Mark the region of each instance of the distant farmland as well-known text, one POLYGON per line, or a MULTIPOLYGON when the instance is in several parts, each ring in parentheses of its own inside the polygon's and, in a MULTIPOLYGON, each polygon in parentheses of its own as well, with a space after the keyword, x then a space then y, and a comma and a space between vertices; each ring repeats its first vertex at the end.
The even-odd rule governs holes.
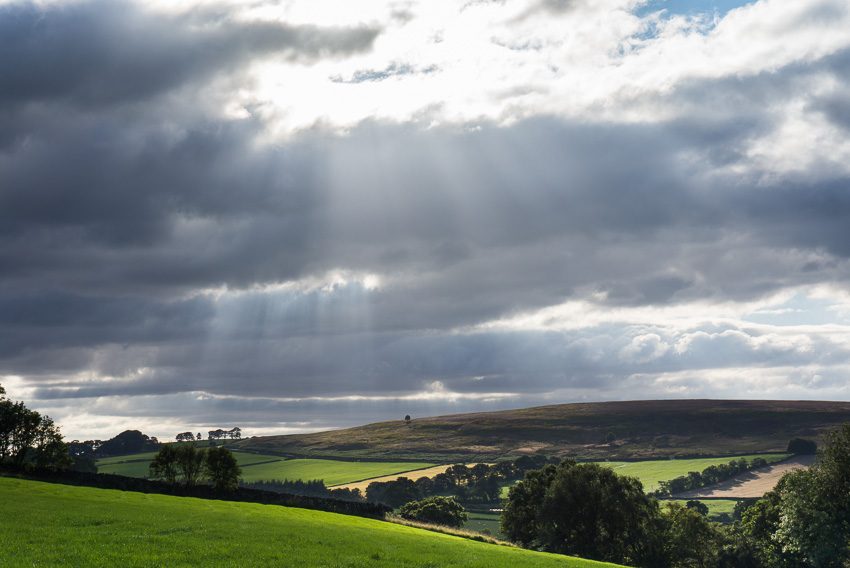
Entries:
MULTIPOLYGON (((434 464, 415 462, 354 462, 319 459, 286 459, 279 456, 233 452, 243 470, 243 480, 249 482, 278 479, 303 480, 323 479, 326 486, 345 484, 388 475, 401 474, 411 470, 429 467, 434 464)), ((144 477, 148 475, 149 463, 155 453, 148 453, 99 459, 97 463, 99 473, 111 473, 133 477, 144 477)))

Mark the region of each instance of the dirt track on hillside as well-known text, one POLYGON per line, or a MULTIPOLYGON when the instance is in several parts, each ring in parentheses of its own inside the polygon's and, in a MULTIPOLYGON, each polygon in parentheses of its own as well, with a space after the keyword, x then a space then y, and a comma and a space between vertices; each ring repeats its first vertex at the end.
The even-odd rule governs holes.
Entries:
POLYGON ((712 498, 727 498, 731 499, 752 498, 760 498, 774 487, 783 474, 793 469, 805 469, 814 463, 815 456, 795 456, 786 460, 742 474, 724 482, 708 487, 680 493, 672 496, 677 499, 712 498))

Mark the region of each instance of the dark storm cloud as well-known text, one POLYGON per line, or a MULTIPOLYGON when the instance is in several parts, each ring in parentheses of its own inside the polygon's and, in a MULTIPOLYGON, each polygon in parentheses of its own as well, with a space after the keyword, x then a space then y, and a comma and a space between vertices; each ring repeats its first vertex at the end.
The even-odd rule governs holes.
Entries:
MULTIPOLYGON (((670 106, 683 111, 668 121, 619 124, 540 117, 511 124, 419 125, 365 122, 340 135, 318 125, 274 146, 259 142, 267 132, 260 113, 240 121, 220 117, 221 102, 203 95, 213 79, 238 83, 255 55, 308 63, 369 49, 377 30, 312 28, 235 21, 212 9, 174 17, 145 11, 131 3, 90 2, 43 10, 25 2, 0 6, 0 375, 20 375, 39 400, 73 405, 103 398, 106 402, 169 395, 161 416, 239 416, 256 408, 258 423, 273 424, 275 414, 343 413, 348 401, 257 401, 255 397, 396 397, 374 405, 382 411, 440 414, 438 399, 405 401, 410 393, 447 391, 470 396, 450 408, 471 411, 490 393, 506 394, 516 405, 542 401, 549 392, 606 393, 605 398, 628 397, 625 386, 635 381, 650 392, 652 381, 634 376, 754 366, 837 366, 847 357, 847 347, 814 334, 810 343, 776 341, 763 329, 704 323, 677 330, 627 324, 585 324, 572 331, 508 331, 474 326, 572 300, 583 300, 604 313, 607 309, 758 299, 783 288, 822 283, 845 286, 850 282, 850 179, 837 167, 780 177, 758 170, 747 155, 751 143, 774 135, 783 120, 773 110, 796 96, 808 114, 847 129, 847 100, 840 88, 811 95, 807 85, 824 73, 847 85, 847 52, 753 76, 687 82, 641 104, 670 106), (375 288, 364 284, 365 274, 377 277, 375 288)), ((148 401, 122 413, 149 417, 159 402, 148 401)), ((380 67, 364 81, 408 70, 380 67)))
POLYGON ((212 10, 197 10, 187 15, 173 16, 152 13, 131 2, 95 1, 45 8, 26 2, 0 5, 0 102, 6 104, 68 98, 81 105, 97 105, 141 100, 213 74, 234 73, 258 56, 275 56, 306 63, 330 56, 341 56, 369 49, 379 31, 371 28, 323 28, 259 22, 238 22, 212 10))

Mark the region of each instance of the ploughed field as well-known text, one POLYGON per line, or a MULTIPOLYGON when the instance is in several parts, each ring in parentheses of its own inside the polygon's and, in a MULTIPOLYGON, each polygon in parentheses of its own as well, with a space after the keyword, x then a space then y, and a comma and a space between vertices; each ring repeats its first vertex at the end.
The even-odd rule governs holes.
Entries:
POLYGON ((61 485, 0 477, 0 501, 4 515, 0 516, 0 567, 35 566, 206 566, 229 567, 298 566, 305 568, 324 566, 371 567, 464 567, 468 568, 500 566, 593 568, 612 565, 485 543, 380 521, 296 508, 156 495, 61 485))
POLYGON ((740 474, 733 478, 709 487, 691 490, 677 494, 676 498, 687 499, 732 499, 759 498, 772 489, 784 474, 795 469, 808 469, 815 461, 815 456, 794 456, 793 458, 740 474))

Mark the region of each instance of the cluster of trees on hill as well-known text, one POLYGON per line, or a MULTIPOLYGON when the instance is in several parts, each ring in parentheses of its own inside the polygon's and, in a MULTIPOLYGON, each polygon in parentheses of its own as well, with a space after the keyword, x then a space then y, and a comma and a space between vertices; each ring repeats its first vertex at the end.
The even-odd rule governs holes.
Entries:
POLYGON ((231 439, 241 439, 241 428, 235 426, 233 429, 227 430, 220 429, 212 430, 208 432, 208 440, 231 439))
POLYGON ((452 493, 456 500, 463 503, 491 502, 499 499, 502 481, 521 480, 526 471, 537 469, 551 463, 558 463, 558 459, 539 455, 519 457, 515 460, 504 460, 492 465, 484 464, 477 464, 471 467, 461 464, 452 465, 444 472, 431 477, 423 476, 414 481, 406 477, 400 477, 392 481, 370 483, 366 490, 366 499, 371 502, 380 502, 396 508, 408 502, 419 500, 428 496, 448 493, 452 493))
POLYGON ((159 478, 171 485, 176 484, 179 476, 186 487, 194 487, 205 477, 216 490, 227 491, 235 490, 238 486, 242 471, 235 457, 225 446, 200 449, 191 444, 164 444, 153 458, 149 467, 151 477, 159 478))
POLYGON ((669 495, 712 485, 731 478, 741 473, 767 465, 767 461, 762 458, 758 457, 749 462, 744 458, 733 460, 727 464, 713 465, 706 468, 701 472, 690 472, 685 476, 680 476, 671 480, 659 482, 659 490, 653 494, 658 496, 669 495))
POLYGON ((158 450, 161 444, 156 437, 151 437, 138 430, 125 430, 109 440, 90 440, 84 441, 74 440, 68 443, 71 456, 76 458, 85 456, 102 457, 154 451, 158 450))
POLYGON ((72 463, 67 446, 64 442, 58 428, 50 417, 27 408, 22 401, 14 402, 6 397, 6 390, 0 384, 0 464, 16 469, 63 470, 72 463))

